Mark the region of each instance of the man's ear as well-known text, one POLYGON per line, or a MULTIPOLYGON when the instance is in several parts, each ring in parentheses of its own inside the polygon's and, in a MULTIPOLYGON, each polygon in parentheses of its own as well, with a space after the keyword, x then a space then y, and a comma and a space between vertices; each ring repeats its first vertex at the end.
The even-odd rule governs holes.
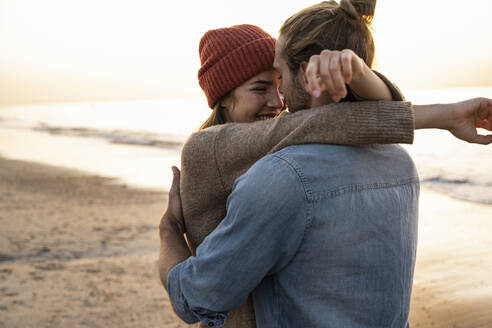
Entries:
POLYGON ((307 88, 308 81, 307 80, 305 72, 306 72, 307 65, 308 63, 304 61, 300 64, 298 72, 296 77, 299 82, 306 92, 308 91, 307 88))

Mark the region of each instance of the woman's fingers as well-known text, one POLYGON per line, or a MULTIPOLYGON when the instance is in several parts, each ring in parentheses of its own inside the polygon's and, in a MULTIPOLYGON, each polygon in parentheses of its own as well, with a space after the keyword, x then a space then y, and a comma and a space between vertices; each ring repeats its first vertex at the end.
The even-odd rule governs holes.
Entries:
POLYGON ((321 92, 327 92, 331 99, 337 102, 347 95, 347 91, 346 84, 352 81, 354 74, 358 74, 360 70, 360 58, 351 50, 346 49, 342 51, 337 51, 323 50, 319 55, 315 55, 310 58, 306 69, 307 91, 312 95, 316 97, 320 96, 321 92))
POLYGON ((336 102, 337 102, 346 95, 346 89, 344 79, 342 73, 341 52, 337 51, 332 53, 329 66, 330 68, 330 75, 333 82, 333 89, 330 93, 331 98, 336 102))
POLYGON ((476 135, 473 141, 471 142, 484 145, 488 145, 492 143, 492 135, 476 135))
POLYGON ((492 131, 492 107, 490 104, 492 103, 492 99, 484 98, 477 98, 472 100, 476 105, 472 109, 471 117, 474 119, 476 129, 477 128, 482 128, 487 130, 492 131))
POLYGON ((316 55, 312 55, 310 59, 306 68, 305 75, 307 82, 307 91, 313 96, 318 98, 321 94, 322 88, 319 82, 319 72, 320 56, 316 55))
POLYGON ((475 122, 476 129, 477 128, 481 128, 490 131, 492 131, 492 122, 487 120, 479 120, 475 122))
POLYGON ((321 81, 320 83, 323 88, 322 91, 326 91, 333 101, 338 102, 344 95, 345 91, 345 87, 343 79, 341 66, 340 59, 340 52, 338 51, 323 50, 320 54, 320 70, 319 74, 321 81))
POLYGON ((487 120, 492 123, 492 99, 486 98, 478 98, 478 101, 480 101, 480 109, 478 113, 479 118, 482 120, 487 120))
POLYGON ((344 82, 349 84, 352 79, 352 58, 353 52, 349 50, 344 50, 343 52, 342 50, 341 58, 342 74, 344 78, 344 82))
POLYGON ((333 52, 327 50, 323 50, 320 55, 320 65, 319 77, 321 81, 320 83, 323 87, 322 91, 327 92, 332 99, 337 93, 336 89, 336 85, 332 75, 331 66, 331 61, 333 57, 333 52))

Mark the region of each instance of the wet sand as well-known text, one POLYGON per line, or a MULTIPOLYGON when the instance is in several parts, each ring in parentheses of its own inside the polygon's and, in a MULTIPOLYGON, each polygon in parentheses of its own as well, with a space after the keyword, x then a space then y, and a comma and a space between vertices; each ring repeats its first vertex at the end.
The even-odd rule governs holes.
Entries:
POLYGON ((422 188, 420 200, 419 235, 419 242, 412 298, 410 321, 413 327, 450 327, 463 328, 492 327, 492 206, 457 200, 422 188))
MULTIPOLYGON (((161 213, 167 201, 166 193, 127 187, 108 179, 59 168, 0 158, 0 222, 2 227, 0 238, 0 327, 186 327, 172 312, 166 294, 157 277, 156 261, 159 247, 157 227, 161 213)), ((411 313, 412 327, 492 327, 492 228, 492 207, 456 200, 422 188, 418 254, 411 313)))
POLYGON ((167 201, 166 193, 134 189, 115 184, 109 179, 82 174, 78 172, 25 162, 0 159, 0 222, 2 227, 0 241, 0 327, 187 327, 172 313, 167 296, 158 279, 156 263, 159 246, 157 228, 160 215, 167 201))

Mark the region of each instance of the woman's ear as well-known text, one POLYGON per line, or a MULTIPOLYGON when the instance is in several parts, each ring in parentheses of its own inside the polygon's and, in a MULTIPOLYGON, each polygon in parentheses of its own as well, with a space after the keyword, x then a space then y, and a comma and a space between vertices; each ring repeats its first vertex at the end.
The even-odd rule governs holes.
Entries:
POLYGON ((232 100, 230 94, 220 101, 219 105, 222 110, 225 111, 229 110, 230 107, 231 109, 232 104, 232 100))
POLYGON ((232 90, 230 93, 226 95, 223 99, 220 100, 219 105, 221 111, 224 118, 226 122, 232 122, 230 114, 233 111, 235 102, 234 101, 234 93, 232 90))

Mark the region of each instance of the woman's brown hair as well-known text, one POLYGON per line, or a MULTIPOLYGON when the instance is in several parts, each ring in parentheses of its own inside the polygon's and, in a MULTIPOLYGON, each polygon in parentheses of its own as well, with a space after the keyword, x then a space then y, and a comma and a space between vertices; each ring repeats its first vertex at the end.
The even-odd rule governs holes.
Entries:
POLYGON ((212 126, 218 125, 226 123, 224 118, 223 109, 220 103, 221 102, 217 102, 214 107, 211 114, 204 123, 200 126, 199 130, 202 130, 212 126))
POLYGON ((224 110, 226 110, 222 104, 225 99, 229 97, 232 97, 232 106, 234 106, 234 89, 233 89, 224 96, 217 100, 213 107, 211 115, 210 115, 204 123, 200 126, 199 131, 213 126, 222 124, 227 123, 226 117, 224 113, 224 110))
POLYGON ((293 74, 297 73, 302 62, 308 62, 310 57, 319 54, 323 49, 336 50, 351 49, 371 67, 373 62, 375 49, 372 35, 369 28, 375 12, 376 0, 341 0, 339 5, 335 0, 322 2, 304 9, 286 20, 280 30, 280 36, 285 37, 285 46, 282 54, 293 74))

